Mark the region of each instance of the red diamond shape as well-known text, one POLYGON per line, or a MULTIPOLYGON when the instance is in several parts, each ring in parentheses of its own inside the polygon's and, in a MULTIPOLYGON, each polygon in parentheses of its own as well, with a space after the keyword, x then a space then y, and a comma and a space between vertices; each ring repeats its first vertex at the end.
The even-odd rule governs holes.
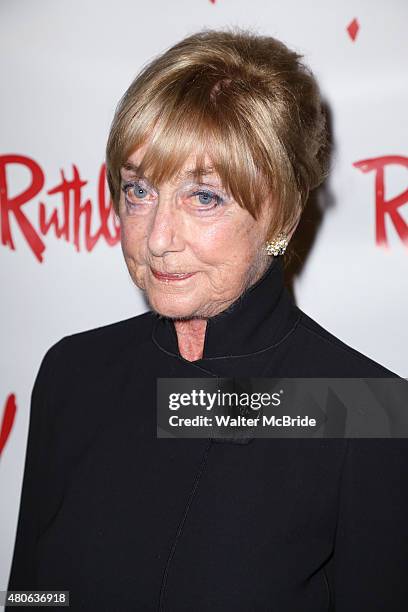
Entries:
POLYGON ((360 27, 360 26, 357 19, 355 18, 354 18, 347 27, 347 30, 350 37, 354 42, 356 38, 360 27))

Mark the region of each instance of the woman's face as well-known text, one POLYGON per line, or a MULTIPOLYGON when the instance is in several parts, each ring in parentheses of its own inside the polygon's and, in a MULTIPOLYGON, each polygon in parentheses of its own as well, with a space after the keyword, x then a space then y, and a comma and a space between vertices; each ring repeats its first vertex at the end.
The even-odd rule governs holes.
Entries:
MULTIPOLYGON (((138 178, 136 170, 144 155, 145 145, 131 155, 122 171, 122 186, 120 206, 121 240, 125 260, 134 283, 145 292, 151 309, 165 316, 176 318, 209 317, 223 311, 263 274, 271 260, 262 247, 267 239, 266 234, 270 219, 269 207, 265 207, 261 217, 257 221, 225 192, 217 175, 208 175, 199 183, 185 176, 185 172, 194 168, 194 158, 188 159, 178 178, 163 184, 159 188, 150 184, 146 178, 138 178), (161 274, 190 274, 184 278, 157 276, 161 274)), ((206 163, 210 165, 208 157, 206 163)))

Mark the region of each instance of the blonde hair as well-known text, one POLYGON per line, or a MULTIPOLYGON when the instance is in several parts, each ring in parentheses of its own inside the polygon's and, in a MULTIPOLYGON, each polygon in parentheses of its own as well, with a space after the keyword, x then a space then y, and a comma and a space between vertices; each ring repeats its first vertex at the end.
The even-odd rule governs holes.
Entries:
POLYGON ((208 155, 225 188, 237 202, 256 219, 264 201, 268 198, 274 209, 268 235, 271 240, 281 231, 288 231, 295 226, 308 198, 310 191, 320 185, 328 173, 329 149, 325 118, 318 87, 311 70, 301 62, 303 56, 289 49, 280 40, 235 27, 222 30, 206 29, 188 36, 154 59, 140 71, 120 100, 110 129, 106 153, 107 178, 115 212, 119 213, 121 180, 120 171, 133 151, 152 137, 139 169, 155 186, 169 180, 179 173, 189 155, 196 154, 195 178, 199 180, 204 172, 204 154, 208 155))

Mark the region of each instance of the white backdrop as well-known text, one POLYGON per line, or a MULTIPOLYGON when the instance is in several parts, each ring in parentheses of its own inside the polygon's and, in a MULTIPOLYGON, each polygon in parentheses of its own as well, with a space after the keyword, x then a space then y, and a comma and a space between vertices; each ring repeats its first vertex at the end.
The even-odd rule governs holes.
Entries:
POLYGON ((202 28, 238 25, 277 37, 303 55, 317 77, 331 113, 335 146, 329 188, 332 204, 324 214, 311 252, 294 288, 298 305, 339 338, 402 376, 408 377, 408 122, 407 43, 408 3, 404 0, 355 0, 302 2, 293 0, 166 0, 101 2, 94 0, 49 1, 3 0, 0 5, 0 58, 2 78, 0 148, 0 252, 1 260, 0 497, 1 501, 0 546, 0 590, 6 588, 12 556, 26 446, 30 392, 44 352, 63 336, 133 316, 147 310, 142 294, 130 283, 113 222, 101 221, 99 206, 109 206, 106 184, 98 193, 106 139, 117 101, 141 67, 153 57, 183 37, 202 28), (53 213, 58 215, 59 238, 53 226, 47 233, 43 217, 48 221, 53 213), (85 229, 86 212, 78 213, 86 205, 92 218, 90 232, 85 229), (100 234, 87 251, 85 238, 100 234), (346 29, 356 19, 359 25, 358 33, 346 29), (378 232, 384 222, 386 245, 378 232))

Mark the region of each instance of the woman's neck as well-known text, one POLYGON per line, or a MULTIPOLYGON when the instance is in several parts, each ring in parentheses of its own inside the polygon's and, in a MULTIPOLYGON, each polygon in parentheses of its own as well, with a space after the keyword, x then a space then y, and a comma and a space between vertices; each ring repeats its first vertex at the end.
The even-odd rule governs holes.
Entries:
POLYGON ((194 361, 202 358, 203 354, 205 335, 207 323, 207 319, 190 319, 188 320, 174 321, 174 325, 177 333, 178 343, 180 353, 183 358, 189 361, 194 361))

